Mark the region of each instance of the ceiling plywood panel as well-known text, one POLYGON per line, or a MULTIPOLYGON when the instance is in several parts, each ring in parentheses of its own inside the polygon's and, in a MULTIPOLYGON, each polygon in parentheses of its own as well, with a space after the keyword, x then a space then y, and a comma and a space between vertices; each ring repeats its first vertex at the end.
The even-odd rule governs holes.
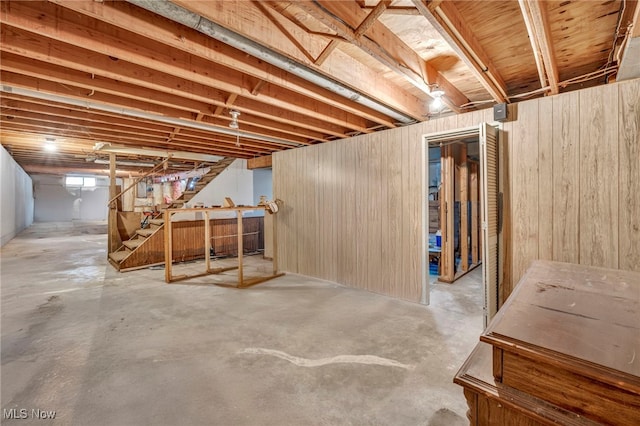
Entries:
POLYGON ((510 96, 536 89, 540 87, 535 60, 528 37, 526 27, 518 3, 514 1, 454 1, 455 5, 463 16, 481 45, 492 60, 498 71, 506 84, 510 96))
POLYGON ((620 1, 549 1, 548 6, 548 15, 558 64, 560 72, 560 80, 562 81, 594 71, 606 65, 612 48, 614 35, 620 7, 620 1))

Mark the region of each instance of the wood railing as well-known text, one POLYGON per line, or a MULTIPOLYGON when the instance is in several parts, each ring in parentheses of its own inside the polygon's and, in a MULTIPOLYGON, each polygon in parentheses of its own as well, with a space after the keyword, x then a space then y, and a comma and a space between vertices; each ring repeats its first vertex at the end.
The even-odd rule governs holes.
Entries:
POLYGON ((108 202, 108 205, 111 206, 114 201, 115 201, 125 193, 135 186, 141 181, 150 175, 158 171, 158 169, 162 167, 169 161, 170 157, 168 157, 160 163, 152 168, 151 170, 139 177, 135 179, 133 183, 116 195, 111 198, 108 202))

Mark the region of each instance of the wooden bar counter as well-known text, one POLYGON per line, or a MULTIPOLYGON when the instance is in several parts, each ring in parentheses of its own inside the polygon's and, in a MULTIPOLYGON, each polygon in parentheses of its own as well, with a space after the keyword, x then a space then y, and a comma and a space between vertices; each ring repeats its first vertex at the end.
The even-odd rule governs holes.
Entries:
POLYGON ((591 267, 548 261, 535 261, 512 294, 480 338, 481 342, 457 374, 454 381, 464 387, 470 407, 469 416, 471 424, 595 424, 640 425, 640 273, 591 267))

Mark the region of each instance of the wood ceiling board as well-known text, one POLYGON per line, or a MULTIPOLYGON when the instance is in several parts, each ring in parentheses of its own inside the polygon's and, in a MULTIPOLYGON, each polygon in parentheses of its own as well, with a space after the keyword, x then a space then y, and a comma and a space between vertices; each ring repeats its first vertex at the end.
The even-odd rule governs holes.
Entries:
MULTIPOLYGON (((443 76, 447 80, 471 101, 490 99, 490 95, 478 81, 470 70, 434 27, 420 14, 409 16, 408 15, 382 15, 380 21, 401 39, 423 59, 439 71, 443 76)), ((426 98, 425 102, 430 102, 431 98, 426 98)), ((407 5, 413 3, 408 0, 407 5)))
POLYGON ((498 72, 504 81, 509 94, 512 95, 540 88, 534 54, 529 41, 527 31, 518 2, 514 1, 482 1, 478 2, 464 1, 455 1, 454 3, 484 50, 491 59, 498 72))
MULTIPOLYGON (((320 21, 328 25, 353 45, 358 47, 364 52, 410 83, 424 94, 430 93, 434 84, 438 84, 448 91, 450 95, 442 99, 453 109, 457 109, 457 105, 468 102, 467 98, 434 69, 426 69, 430 67, 416 53, 391 31, 378 21, 371 21, 364 37, 359 37, 357 28, 366 23, 369 15, 353 2, 311 2, 306 1, 298 3, 300 7, 320 21), (355 32, 351 28, 356 28, 355 32)), ((413 93, 417 93, 414 89, 413 93)))
POLYGON ((599 69, 607 64, 609 54, 612 48, 615 29, 621 4, 619 0, 602 2, 588 1, 548 1, 548 13, 553 41, 557 57, 561 81, 579 76, 599 69))
MULTIPOLYGON (((357 65, 357 61, 345 55, 340 56, 333 54, 319 67, 302 54, 274 25, 264 14, 257 13, 258 9, 249 1, 232 2, 228 1, 198 2, 173 0, 172 2, 250 39, 313 69, 353 89, 385 104, 398 111, 418 119, 427 112, 422 100, 404 92, 388 81, 381 80, 372 70, 357 65), (375 92, 369 89, 375 87, 375 92)), ((299 41, 311 51, 313 51, 312 45, 317 44, 320 53, 332 39, 311 34, 298 27, 299 32, 295 33, 299 41)), ((296 19, 308 20, 309 16, 300 11, 296 2, 268 2, 267 4, 278 10, 294 11, 289 14, 296 19)))
POLYGON ((507 90, 504 82, 491 59, 486 53, 478 41, 471 28, 452 2, 439 2, 430 8, 423 0, 412 0, 415 6, 430 24, 434 26, 458 54, 473 74, 497 102, 503 102, 507 100, 507 90))

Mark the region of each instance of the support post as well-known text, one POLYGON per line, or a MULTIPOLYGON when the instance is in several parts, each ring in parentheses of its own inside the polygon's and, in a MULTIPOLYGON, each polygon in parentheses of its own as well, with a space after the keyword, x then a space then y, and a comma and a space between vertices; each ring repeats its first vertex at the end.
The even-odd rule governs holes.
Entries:
POLYGON ((471 250, 472 264, 475 265, 479 263, 479 206, 478 202, 479 196, 479 187, 478 164, 473 161, 470 165, 470 187, 471 217, 471 250))
POLYGON ((163 215, 164 219, 164 227, 165 249, 165 280, 168 284, 172 281, 172 274, 171 270, 172 266, 172 235, 171 214, 168 208, 163 215))
POLYGON ((243 232, 242 213, 242 209, 236 209, 237 217, 237 231, 238 245, 237 243, 238 249, 238 287, 242 287, 244 283, 243 280, 243 232))
POLYGON ((211 231, 209 213, 207 210, 203 211, 204 221, 205 239, 204 243, 205 257, 205 266, 207 272, 211 272, 211 257, 210 253, 211 249, 211 231))
POLYGON ((111 253, 115 251, 119 248, 119 238, 117 224, 117 199, 114 199, 117 193, 116 180, 116 155, 113 153, 109 153, 109 173, 110 183, 109 188, 110 200, 113 200, 109 203, 108 226, 108 253, 111 253))
POLYGON ((441 252, 441 270, 439 280, 444 282, 451 283, 454 279, 454 264, 455 260, 454 245, 454 208, 455 204, 454 189, 454 171, 455 165, 451 145, 447 145, 442 148, 441 167, 441 189, 442 193, 441 206, 441 237, 442 241, 441 252))
POLYGON ((278 265, 277 260, 278 262, 277 232, 277 215, 273 213, 272 218, 272 229, 273 227, 272 236, 272 259, 273 273, 274 275, 278 274, 278 265))
POLYGON ((469 175, 467 157, 467 144, 462 144, 460 148, 460 177, 459 181, 460 215, 460 241, 461 271, 465 272, 469 270, 469 228, 468 201, 469 175))

